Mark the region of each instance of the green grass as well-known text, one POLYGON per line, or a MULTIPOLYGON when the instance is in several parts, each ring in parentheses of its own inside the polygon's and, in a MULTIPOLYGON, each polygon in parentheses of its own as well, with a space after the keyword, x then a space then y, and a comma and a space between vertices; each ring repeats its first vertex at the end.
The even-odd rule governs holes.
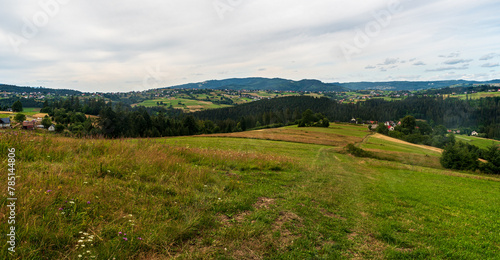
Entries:
POLYGON ((435 157, 440 157, 441 155, 440 153, 426 149, 404 144, 399 143, 391 142, 373 137, 371 137, 365 142, 360 146, 364 149, 375 149, 380 150, 397 152, 404 153, 427 155, 435 157))
MULTIPOLYGON (((17 251, 12 259, 81 259, 92 259, 160 259, 260 259, 495 259, 500 248, 500 219, 500 179, 492 176, 480 176, 389 161, 354 157, 336 152, 331 146, 239 138, 189 137, 120 140, 70 139, 50 135, 38 136, 31 132, 7 131, 0 133, 0 152, 5 155, 7 147, 16 147, 17 191, 19 207, 17 211, 17 251)), ((360 135, 361 126, 334 126, 327 130, 360 135)), ((7 199, 1 199, 0 230, 6 231, 7 199)), ((0 254, 0 259, 7 259, 7 248, 4 242, 0 254)), ((403 148, 390 144, 399 152, 406 153, 403 148)), ((0 162, 7 166, 7 159, 4 155, 0 162)))
POLYGON ((471 136, 459 135, 455 135, 456 139, 476 146, 482 149, 487 149, 493 144, 500 145, 500 141, 489 139, 471 136))
POLYGON ((225 107, 228 107, 228 105, 220 105, 205 101, 201 100, 197 100, 181 98, 170 99, 166 98, 161 98, 163 99, 146 100, 136 105, 140 106, 151 107, 158 106, 156 102, 163 102, 164 106, 168 107, 171 105, 175 108, 189 110, 188 106, 201 106, 201 109, 213 109, 225 107))

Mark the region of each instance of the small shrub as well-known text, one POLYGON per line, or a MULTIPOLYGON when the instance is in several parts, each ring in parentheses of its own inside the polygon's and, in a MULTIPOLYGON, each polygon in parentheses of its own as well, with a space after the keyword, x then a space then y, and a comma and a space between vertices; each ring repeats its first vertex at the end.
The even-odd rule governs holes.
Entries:
POLYGON ((356 147, 353 143, 349 144, 345 147, 345 151, 349 152, 348 153, 353 155, 357 157, 364 157, 373 158, 375 157, 373 153, 366 151, 358 147, 356 147))

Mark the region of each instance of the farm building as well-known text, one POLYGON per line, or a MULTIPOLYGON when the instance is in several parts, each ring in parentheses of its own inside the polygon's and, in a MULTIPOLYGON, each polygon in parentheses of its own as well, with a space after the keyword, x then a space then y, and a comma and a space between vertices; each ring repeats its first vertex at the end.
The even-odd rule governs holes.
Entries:
POLYGON ((35 120, 31 120, 33 121, 24 121, 22 125, 24 130, 25 129, 31 130, 35 128, 37 124, 37 121, 35 120))
POLYGON ((0 118, 0 128, 9 128, 11 125, 10 118, 0 118))

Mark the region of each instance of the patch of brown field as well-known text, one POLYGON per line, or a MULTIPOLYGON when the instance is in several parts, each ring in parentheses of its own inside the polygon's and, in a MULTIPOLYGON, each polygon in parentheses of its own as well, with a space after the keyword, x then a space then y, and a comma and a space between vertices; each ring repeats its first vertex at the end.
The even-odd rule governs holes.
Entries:
POLYGON ((350 259, 364 259, 368 258, 373 259, 384 259, 384 251, 389 247, 385 243, 381 241, 376 239, 373 234, 366 235, 354 232, 347 235, 348 239, 358 245, 353 247, 356 248, 356 251, 352 250, 348 250, 351 254, 349 255, 350 259), (363 252, 369 252, 370 256, 369 257, 363 254, 363 252))
POLYGON ((378 158, 393 161, 397 161, 406 164, 416 165, 421 166, 434 168, 441 169, 442 167, 440 163, 440 158, 433 156, 429 156, 421 154, 403 153, 394 151, 390 151, 374 149, 365 149, 368 151, 372 152, 376 154, 378 158))
POLYGON ((0 114, 10 114, 8 115, 13 114, 14 114, 14 112, 0 111, 0 114))
POLYGON ((37 118, 42 118, 46 116, 48 116, 48 114, 46 113, 38 113, 33 115, 30 117, 37 118))
POLYGON ((272 228, 272 232, 280 231, 279 243, 279 247, 283 248, 288 246, 292 244, 294 240, 298 239, 301 235, 293 234, 285 225, 292 225, 300 227, 302 226, 302 220, 299 216, 294 213, 290 212, 280 212, 280 215, 277 220, 273 223, 272 228))
POLYGON ((264 246, 263 246, 261 241, 254 239, 247 241, 244 244, 240 245, 238 249, 236 249, 232 255, 234 259, 243 259, 256 260, 263 259, 263 258, 259 253, 259 251, 264 251, 264 246))
POLYGON ((327 133, 311 131, 306 131, 293 129, 279 128, 274 129, 267 129, 243 132, 220 134, 204 135, 202 136, 223 137, 228 137, 245 138, 269 140, 285 141, 301 143, 316 144, 334 146, 344 146, 351 143, 361 142, 363 139, 359 137, 347 136, 331 133, 327 133))
POLYGON ((324 209, 320 209, 320 212, 325 216, 330 218, 334 218, 342 220, 346 220, 346 218, 340 216, 333 213, 329 212, 328 211, 324 209))
POLYGON ((269 206, 275 203, 275 199, 270 198, 260 197, 257 202, 253 205, 255 209, 259 209, 264 208, 266 209, 270 207, 269 206))
POLYGON ((205 108, 204 107, 200 105, 195 105, 191 106, 187 106, 188 109, 192 110, 195 109, 193 110, 199 109, 197 110, 201 109, 205 108))

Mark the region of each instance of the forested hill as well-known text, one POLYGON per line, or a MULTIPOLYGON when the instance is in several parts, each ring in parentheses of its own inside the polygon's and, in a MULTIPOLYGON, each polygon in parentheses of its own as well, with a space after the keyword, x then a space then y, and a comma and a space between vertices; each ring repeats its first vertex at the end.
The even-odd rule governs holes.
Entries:
POLYGON ((364 90, 393 90, 397 91, 404 90, 414 90, 437 89, 453 86, 467 87, 479 84, 499 84, 500 80, 484 81, 485 82, 477 81, 453 80, 443 81, 401 81, 379 82, 362 82, 340 83, 324 83, 318 80, 311 80, 307 79, 298 81, 276 78, 271 79, 265 78, 231 78, 233 79, 213 80, 197 83, 191 83, 182 85, 172 86, 172 88, 215 89, 248 90, 267 90, 290 91, 310 91, 314 92, 323 91, 333 91, 364 90))
POLYGON ((54 89, 39 87, 23 87, 11 85, 4 84, 0 84, 0 91, 20 93, 39 93, 37 92, 44 94, 52 93, 58 95, 78 95, 83 93, 81 92, 76 90, 64 89, 54 89))
POLYGON ((343 87, 354 90, 365 90, 369 89, 374 90, 376 89, 381 90, 407 90, 409 91, 414 90, 437 89, 453 86, 457 86, 466 87, 472 86, 476 84, 496 84, 500 83, 500 80, 484 81, 485 82, 477 81, 455 80, 449 80, 447 81, 401 81, 379 82, 363 82, 341 83, 338 84, 343 87))
POLYGON ((481 132, 487 133, 489 138, 500 138, 500 98, 485 98, 478 100, 466 100, 433 98, 429 97, 423 98, 409 98, 399 101, 385 101, 380 98, 354 104, 342 104, 326 98, 317 98, 305 96, 294 96, 258 101, 227 108, 197 112, 192 115, 201 119, 214 121, 231 119, 237 121, 245 121, 249 129, 258 122, 263 125, 277 123, 285 123, 298 119, 305 110, 310 109, 316 113, 322 113, 331 121, 349 122, 353 117, 357 119, 379 121, 398 120, 407 115, 412 115, 419 119, 427 120, 433 125, 443 125, 449 128, 467 127, 480 128, 481 132))
POLYGON ((192 83, 181 85, 171 87, 174 88, 183 88, 206 89, 217 89, 246 90, 266 90, 289 91, 309 91, 313 92, 324 91, 346 91, 347 89, 336 83, 324 83, 318 80, 304 79, 305 80, 296 81, 278 78, 269 79, 267 78, 236 78, 220 80, 213 80, 197 83, 192 83))

